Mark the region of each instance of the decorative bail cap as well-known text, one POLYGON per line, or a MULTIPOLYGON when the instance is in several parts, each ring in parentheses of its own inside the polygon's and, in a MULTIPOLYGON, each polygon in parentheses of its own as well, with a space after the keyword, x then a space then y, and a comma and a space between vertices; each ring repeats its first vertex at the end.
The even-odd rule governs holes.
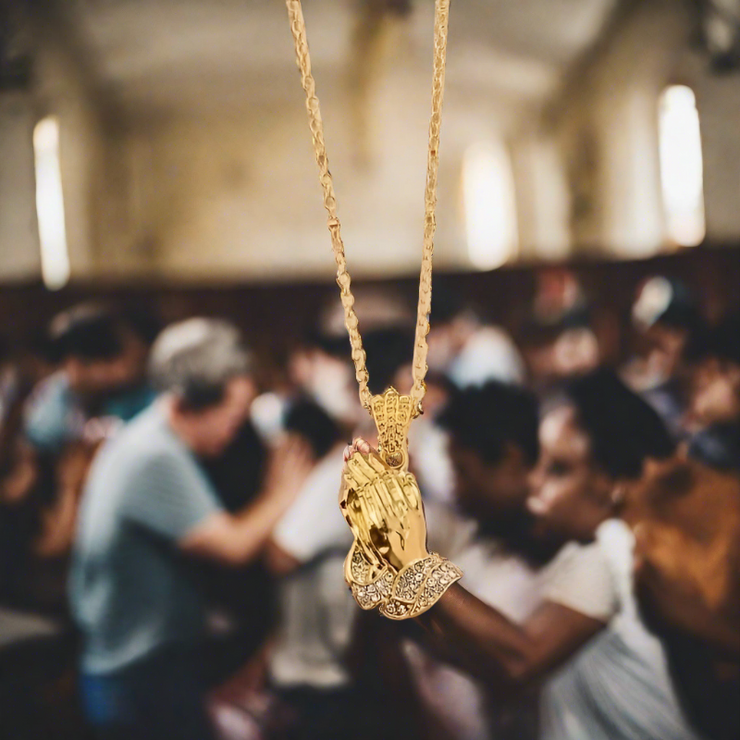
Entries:
POLYGON ((388 466, 395 469, 408 466, 408 435, 411 422, 417 414, 414 403, 410 396, 399 394, 394 387, 390 387, 383 394, 372 396, 370 410, 375 422, 378 433, 378 452, 388 466))

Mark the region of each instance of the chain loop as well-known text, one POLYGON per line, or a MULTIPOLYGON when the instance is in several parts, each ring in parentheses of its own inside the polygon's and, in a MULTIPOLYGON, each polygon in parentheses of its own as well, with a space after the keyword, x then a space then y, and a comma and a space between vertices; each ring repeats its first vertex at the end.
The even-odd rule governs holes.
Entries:
MULTIPOLYGON (((347 267, 336 200, 324 137, 320 107, 312 71, 305 23, 300 0, 286 0, 295 47, 296 59, 306 97, 306 105, 315 155, 319 170, 319 176, 337 270, 337 282, 344 311, 361 402, 366 409, 371 409, 372 395, 368 387, 369 379, 358 319, 354 309, 355 300, 351 290, 351 280, 347 267)), ((435 218, 442 103, 443 99, 450 0, 436 0, 435 5, 433 81, 425 196, 425 216, 412 373, 413 381, 411 396, 415 415, 421 412, 421 406, 426 390, 424 381, 427 371, 429 316, 431 308, 433 251, 436 222, 435 218)))

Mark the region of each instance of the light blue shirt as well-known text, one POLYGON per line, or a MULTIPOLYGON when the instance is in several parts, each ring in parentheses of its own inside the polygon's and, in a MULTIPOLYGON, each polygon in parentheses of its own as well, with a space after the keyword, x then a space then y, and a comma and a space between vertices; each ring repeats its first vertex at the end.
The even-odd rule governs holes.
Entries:
POLYGON ((186 572, 177 543, 193 528, 221 509, 216 493, 195 458, 170 428, 163 406, 157 402, 132 421, 102 449, 93 463, 82 501, 70 579, 71 608, 84 637, 82 668, 88 674, 105 674, 118 671, 168 644, 196 644, 202 633, 202 611, 199 593, 186 572))
MULTIPOLYGON (((41 382, 34 390, 26 406, 24 423, 26 437, 30 443, 41 451, 55 453, 59 452, 65 444, 81 436, 88 417, 78 399, 70 387, 66 374, 62 371, 58 371, 41 382)), ((111 395, 102 405, 99 416, 119 418, 123 421, 129 421, 150 405, 156 395, 148 384, 142 384, 111 395)))

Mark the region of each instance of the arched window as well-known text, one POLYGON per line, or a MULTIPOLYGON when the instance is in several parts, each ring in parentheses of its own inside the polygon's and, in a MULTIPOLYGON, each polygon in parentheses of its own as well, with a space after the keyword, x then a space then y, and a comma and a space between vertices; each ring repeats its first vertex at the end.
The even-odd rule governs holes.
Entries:
POLYGON ((513 175, 507 150, 499 143, 486 142, 472 145, 465 151, 463 166, 463 180, 465 215, 469 258, 474 267, 481 270, 489 270, 499 267, 517 255, 518 249, 518 234, 513 175))
POLYGON ((664 90, 659 100, 659 138, 661 178, 664 212, 668 238, 674 243, 681 246, 695 246, 703 240, 706 234, 704 204, 702 151, 699 118, 694 92, 689 87, 682 85, 671 85, 664 90))
POLYGON ((51 290, 59 289, 68 282, 70 275, 70 265, 67 245, 59 152, 59 126, 56 117, 50 116, 39 121, 34 130, 33 139, 35 158, 37 216, 41 250, 41 265, 44 284, 51 290))

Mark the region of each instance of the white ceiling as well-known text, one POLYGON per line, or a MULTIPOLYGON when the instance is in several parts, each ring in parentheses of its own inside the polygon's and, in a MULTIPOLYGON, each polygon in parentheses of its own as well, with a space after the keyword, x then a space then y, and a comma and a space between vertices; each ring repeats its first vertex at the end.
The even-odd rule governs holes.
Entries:
MULTIPOLYGON (((99 84, 132 115, 169 115, 295 100, 296 82, 292 46, 285 7, 281 0, 64 0, 95 68, 99 84)), ((455 0, 451 12, 448 64, 448 96, 455 96, 458 103, 484 109, 501 126, 508 126, 533 106, 544 102, 555 93, 565 71, 598 37, 617 0, 455 0)), ((319 92, 329 91, 342 80, 352 55, 351 40, 358 0, 305 0, 304 6, 319 92)), ((415 0, 413 11, 389 57, 385 73, 415 84, 429 86, 433 5, 432 0, 415 0)))

